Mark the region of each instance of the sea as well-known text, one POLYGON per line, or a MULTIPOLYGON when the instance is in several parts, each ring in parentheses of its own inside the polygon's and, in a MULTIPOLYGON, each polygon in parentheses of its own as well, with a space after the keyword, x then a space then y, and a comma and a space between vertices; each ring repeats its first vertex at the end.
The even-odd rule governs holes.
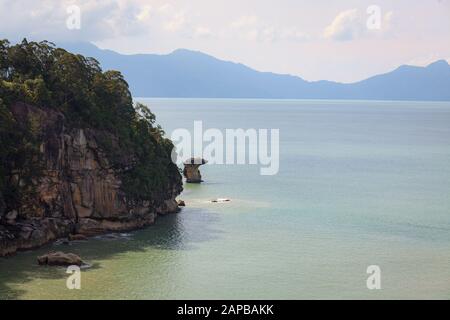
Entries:
POLYGON ((194 130, 194 121, 202 121, 203 129, 279 129, 279 169, 274 175, 261 175, 261 164, 207 164, 200 167, 204 182, 200 184, 185 184, 183 193, 178 197, 187 203, 180 213, 160 216, 154 225, 142 230, 101 236, 68 245, 54 243, 33 251, 21 252, 9 258, 0 258, 0 299, 450 299, 450 102, 387 101, 220 99, 161 99, 135 98, 149 107, 169 138, 176 129, 194 130), (80 270, 80 289, 68 289, 67 280, 71 275, 65 268, 37 266, 36 257, 51 250, 69 251, 80 255, 90 266, 80 270), (231 201, 213 202, 218 197, 231 201))

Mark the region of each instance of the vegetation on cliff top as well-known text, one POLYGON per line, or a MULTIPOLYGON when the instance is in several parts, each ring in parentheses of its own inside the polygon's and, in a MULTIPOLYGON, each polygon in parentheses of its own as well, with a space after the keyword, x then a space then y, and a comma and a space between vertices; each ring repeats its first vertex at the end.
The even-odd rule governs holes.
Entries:
POLYGON ((73 54, 48 42, 29 42, 25 40, 13 46, 6 40, 0 40, 0 160, 2 164, 0 168, 0 201, 9 206, 20 199, 20 185, 12 183, 11 172, 20 168, 30 168, 27 178, 31 179, 36 173, 31 169, 37 166, 38 143, 31 127, 17 124, 9 109, 15 102, 23 102, 39 107, 50 108, 65 115, 66 125, 75 128, 93 128, 105 133, 98 142, 114 166, 120 169, 121 159, 125 155, 133 157, 133 169, 120 171, 124 182, 123 188, 130 199, 141 200, 151 200, 165 193, 171 179, 178 179, 178 169, 170 160, 170 153, 173 146, 171 142, 163 137, 163 130, 155 124, 155 117, 145 106, 138 104, 135 110, 128 85, 119 71, 102 71, 99 64, 95 59, 73 54))

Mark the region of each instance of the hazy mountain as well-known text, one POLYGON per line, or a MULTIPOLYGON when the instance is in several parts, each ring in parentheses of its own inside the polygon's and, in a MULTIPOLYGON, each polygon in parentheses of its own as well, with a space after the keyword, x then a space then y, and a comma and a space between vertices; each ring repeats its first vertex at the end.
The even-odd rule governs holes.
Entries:
POLYGON ((295 76, 256 71, 244 65, 217 59, 204 53, 181 49, 166 55, 148 54, 123 55, 110 50, 102 50, 89 43, 78 43, 74 44, 59 44, 63 47, 71 51, 94 57, 101 62, 103 68, 120 70, 124 74, 134 96, 145 97, 190 97, 213 98, 304 98, 327 99, 363 99, 396 100, 450 100, 450 65, 444 60, 437 61, 425 67, 402 66, 388 73, 375 76, 359 82, 348 84, 326 81, 320 81, 310 82, 295 76))

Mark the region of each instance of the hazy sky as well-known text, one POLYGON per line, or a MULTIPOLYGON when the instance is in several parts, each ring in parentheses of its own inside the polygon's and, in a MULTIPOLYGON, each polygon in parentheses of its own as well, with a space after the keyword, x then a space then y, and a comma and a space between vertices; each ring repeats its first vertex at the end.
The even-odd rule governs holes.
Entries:
POLYGON ((325 79, 346 82, 360 80, 372 75, 389 71, 402 64, 424 65, 438 59, 450 59, 450 0, 371 0, 327 0, 239 0, 88 0, 82 1, 60 0, 0 0, 0 38, 8 38, 14 41, 20 38, 27 37, 37 40, 64 41, 90 41, 102 47, 125 53, 168 53, 178 48, 184 48, 201 51, 223 59, 242 63, 259 70, 298 75, 308 80, 325 79), (66 10, 72 5, 78 5, 81 13, 81 29, 71 29, 67 28, 67 19, 72 16, 66 10))

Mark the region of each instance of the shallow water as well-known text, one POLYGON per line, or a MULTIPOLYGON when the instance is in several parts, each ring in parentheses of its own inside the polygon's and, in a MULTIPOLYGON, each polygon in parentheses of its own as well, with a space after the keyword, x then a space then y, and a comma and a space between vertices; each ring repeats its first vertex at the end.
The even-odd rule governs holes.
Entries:
POLYGON ((206 165, 201 170, 206 183, 199 185, 187 185, 182 196, 187 205, 180 214, 161 217, 154 226, 112 239, 103 237, 66 246, 50 245, 35 251, 21 253, 11 258, 0 260, 0 298, 46 299, 65 298, 162 299, 221 298, 246 299, 353 298, 388 299, 409 298, 450 299, 450 103, 405 102, 252 100, 139 99, 149 105, 168 134, 177 128, 193 129, 193 120, 203 120, 203 128, 280 128, 280 172, 274 176, 260 176, 258 166, 231 165, 206 165), (92 267, 82 271, 82 290, 68 290, 65 284, 67 276, 64 268, 49 268, 36 266, 35 256, 56 248, 80 254, 92 267), (366 286, 366 267, 377 264, 381 269, 381 290, 368 290, 366 286), (213 198, 230 198, 232 202, 210 203, 213 198))

